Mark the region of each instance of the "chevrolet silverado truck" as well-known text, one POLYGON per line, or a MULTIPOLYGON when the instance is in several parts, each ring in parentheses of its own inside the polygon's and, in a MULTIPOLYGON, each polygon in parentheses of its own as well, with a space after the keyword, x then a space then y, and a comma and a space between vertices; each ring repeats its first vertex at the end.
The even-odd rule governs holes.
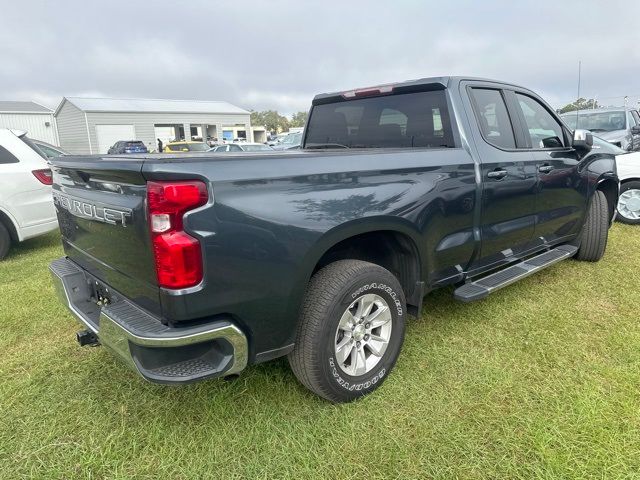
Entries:
POLYGON ((295 375, 310 390, 332 402, 347 402, 377 389, 389 375, 402 347, 407 314, 420 315, 424 296, 438 287, 453 286, 455 300, 476 301, 514 282, 567 258, 597 262, 604 253, 620 189, 613 154, 605 146, 592 150, 593 136, 586 130, 571 131, 541 98, 528 89, 502 82, 469 78, 441 77, 319 95, 314 97, 300 151, 213 154, 78 156, 52 159, 53 193, 65 255, 49 266, 60 298, 84 328, 76 335, 80 345, 105 345, 149 382, 176 384, 239 374, 247 366, 286 355, 295 375))

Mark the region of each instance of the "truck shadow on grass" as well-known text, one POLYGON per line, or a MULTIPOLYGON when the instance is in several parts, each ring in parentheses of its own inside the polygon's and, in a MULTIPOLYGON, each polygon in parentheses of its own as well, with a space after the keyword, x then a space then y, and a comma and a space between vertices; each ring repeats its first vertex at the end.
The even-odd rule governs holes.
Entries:
POLYGON ((128 417, 174 426, 192 422, 202 422, 204 418, 216 423, 223 419, 239 415, 244 418, 254 416, 258 418, 264 415, 265 410, 276 416, 298 416, 302 418, 312 412, 331 412, 337 409, 351 409, 358 404, 385 402, 402 394, 403 387, 399 382, 406 382, 411 375, 411 361, 420 354, 411 350, 429 351, 434 342, 442 342, 444 337, 455 333, 454 319, 462 316, 470 307, 453 301, 451 288, 430 295, 425 303, 425 311, 432 309, 443 309, 452 314, 451 321, 432 321, 427 314, 419 319, 410 317, 407 326, 407 337, 415 339, 406 345, 400 358, 386 385, 372 395, 360 399, 351 404, 336 406, 314 395, 299 383, 293 374, 285 357, 266 363, 250 366, 238 377, 232 380, 214 379, 192 384, 177 386, 166 386, 147 383, 136 374, 128 370, 106 350, 96 350, 78 373, 84 378, 88 386, 84 393, 90 397, 87 401, 118 405, 110 411, 125 410, 128 417), (438 335, 429 335, 432 330, 439 331, 438 335))

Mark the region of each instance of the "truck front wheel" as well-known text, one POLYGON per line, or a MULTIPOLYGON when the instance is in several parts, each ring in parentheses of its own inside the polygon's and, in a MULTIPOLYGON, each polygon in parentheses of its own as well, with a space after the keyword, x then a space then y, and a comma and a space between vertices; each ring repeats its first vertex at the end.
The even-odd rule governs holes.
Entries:
POLYGON ((294 350, 289 354, 289 363, 296 377, 311 391, 334 403, 348 402, 369 393, 379 387, 389 374, 397 360, 404 338, 406 307, 404 294, 398 281, 389 271, 375 264, 357 260, 340 260, 326 266, 313 276, 307 288, 301 311, 294 350))
POLYGON ((580 245, 577 253, 575 257, 578 260, 594 262, 599 261, 604 254, 607 245, 609 224, 609 212, 607 200, 605 194, 601 191, 596 191, 593 196, 587 214, 587 218, 580 237, 580 245))

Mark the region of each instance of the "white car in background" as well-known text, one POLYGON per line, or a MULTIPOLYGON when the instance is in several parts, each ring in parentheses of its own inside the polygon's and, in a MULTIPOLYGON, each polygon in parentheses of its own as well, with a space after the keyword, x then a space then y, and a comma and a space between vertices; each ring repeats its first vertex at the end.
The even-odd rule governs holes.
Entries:
POLYGON ((44 234, 57 228, 57 221, 51 193, 52 176, 47 164, 46 157, 27 136, 26 132, 6 129, 0 129, 0 260, 6 256, 12 243, 18 242, 44 234))
POLYGON ((634 152, 630 153, 622 154, 616 156, 616 161, 619 179, 620 179, 620 194, 617 209, 618 214, 617 219, 622 222, 628 224, 640 224, 640 152, 634 152))
POLYGON ((237 143, 225 144, 219 145, 210 149, 209 152, 221 153, 232 152, 258 152, 273 151, 274 149, 267 145, 258 143, 240 142, 242 143, 237 143))

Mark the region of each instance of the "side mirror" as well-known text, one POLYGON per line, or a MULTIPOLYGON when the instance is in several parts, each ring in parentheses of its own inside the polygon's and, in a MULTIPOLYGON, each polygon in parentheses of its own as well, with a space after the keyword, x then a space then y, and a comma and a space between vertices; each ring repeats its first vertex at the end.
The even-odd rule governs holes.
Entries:
POLYGON ((640 134, 640 125, 636 125, 631 128, 631 132, 634 134, 640 134))
POLYGON ((593 136, 591 132, 587 130, 580 129, 576 129, 574 132, 572 146, 575 150, 580 150, 586 153, 590 151, 593 145, 593 136))

